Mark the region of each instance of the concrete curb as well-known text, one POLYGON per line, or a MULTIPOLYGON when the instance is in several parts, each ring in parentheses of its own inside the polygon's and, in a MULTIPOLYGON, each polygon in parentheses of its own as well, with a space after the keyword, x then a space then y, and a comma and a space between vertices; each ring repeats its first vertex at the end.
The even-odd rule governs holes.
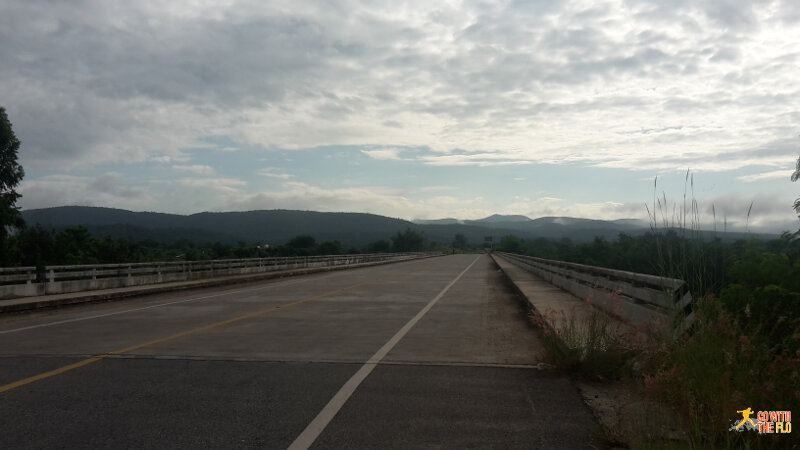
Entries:
POLYGON ((620 334, 628 332, 633 329, 631 325, 591 305, 587 302, 533 274, 503 258, 491 255, 492 259, 500 270, 523 299, 530 312, 537 311, 543 314, 541 323, 554 331, 564 327, 571 319, 580 324, 588 323, 593 316, 599 316, 608 321, 610 325, 620 334), (542 289, 541 285, 546 285, 546 289, 542 289))
POLYGON ((530 300, 519 286, 509 274, 504 270, 502 265, 500 265, 494 255, 488 254, 497 268, 502 274, 507 283, 519 297, 528 314, 532 313, 536 308, 530 300))
POLYGON ((0 300, 0 315, 5 314, 48 309, 77 304, 103 302, 133 297, 192 289, 198 289, 299 276, 318 273, 352 269, 412 261, 440 256, 434 255, 411 259, 383 261, 346 265, 286 270, 245 275, 233 276, 183 282, 175 282, 132 287, 43 296, 18 298, 9 300, 0 300))

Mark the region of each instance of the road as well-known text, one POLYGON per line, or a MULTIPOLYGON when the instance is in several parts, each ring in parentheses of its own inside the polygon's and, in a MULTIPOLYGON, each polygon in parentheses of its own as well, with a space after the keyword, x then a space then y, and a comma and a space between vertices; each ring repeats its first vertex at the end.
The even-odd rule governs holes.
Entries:
POLYGON ((0 318, 0 448, 488 448, 602 448, 596 437, 596 422, 568 378, 537 368, 542 347, 493 262, 485 255, 455 255, 416 261, 228 287, 159 295, 0 318))

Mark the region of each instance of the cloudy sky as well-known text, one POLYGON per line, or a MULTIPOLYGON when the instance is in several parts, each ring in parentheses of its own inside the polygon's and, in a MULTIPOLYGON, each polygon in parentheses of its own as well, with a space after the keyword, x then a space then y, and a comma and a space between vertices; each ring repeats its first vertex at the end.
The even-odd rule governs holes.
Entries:
POLYGON ((795 0, 427 1, 144 1, 2 1, 0 11, 0 99, 22 144, 20 159, 27 175, 20 187, 23 209, 76 204, 176 213, 277 208, 368 212, 409 219, 480 218, 493 213, 601 218, 647 218, 655 195, 667 197, 668 209, 693 193, 685 181, 689 169, 702 221, 744 227, 751 202, 750 229, 798 229, 791 205, 800 192, 800 185, 789 180, 800 150, 800 11, 795 0))

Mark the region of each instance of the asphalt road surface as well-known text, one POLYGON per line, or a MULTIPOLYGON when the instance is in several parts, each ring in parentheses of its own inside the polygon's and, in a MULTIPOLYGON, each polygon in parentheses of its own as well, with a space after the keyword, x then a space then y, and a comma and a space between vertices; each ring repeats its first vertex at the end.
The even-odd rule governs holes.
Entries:
POLYGON ((565 377, 537 368, 542 347, 493 262, 485 255, 456 255, 236 286, 165 294, 0 318, 0 448, 405 448, 603 448, 596 436, 597 425, 575 387, 565 377))

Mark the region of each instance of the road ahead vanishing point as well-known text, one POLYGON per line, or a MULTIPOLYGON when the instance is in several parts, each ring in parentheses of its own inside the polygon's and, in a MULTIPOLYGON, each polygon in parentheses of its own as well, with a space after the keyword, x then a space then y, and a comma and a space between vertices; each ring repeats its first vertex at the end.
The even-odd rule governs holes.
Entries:
POLYGON ((457 255, 235 286, 165 294, 0 318, 0 448, 490 448, 599 448, 594 419, 569 379, 537 368, 542 348, 502 275, 487 255, 457 255))

